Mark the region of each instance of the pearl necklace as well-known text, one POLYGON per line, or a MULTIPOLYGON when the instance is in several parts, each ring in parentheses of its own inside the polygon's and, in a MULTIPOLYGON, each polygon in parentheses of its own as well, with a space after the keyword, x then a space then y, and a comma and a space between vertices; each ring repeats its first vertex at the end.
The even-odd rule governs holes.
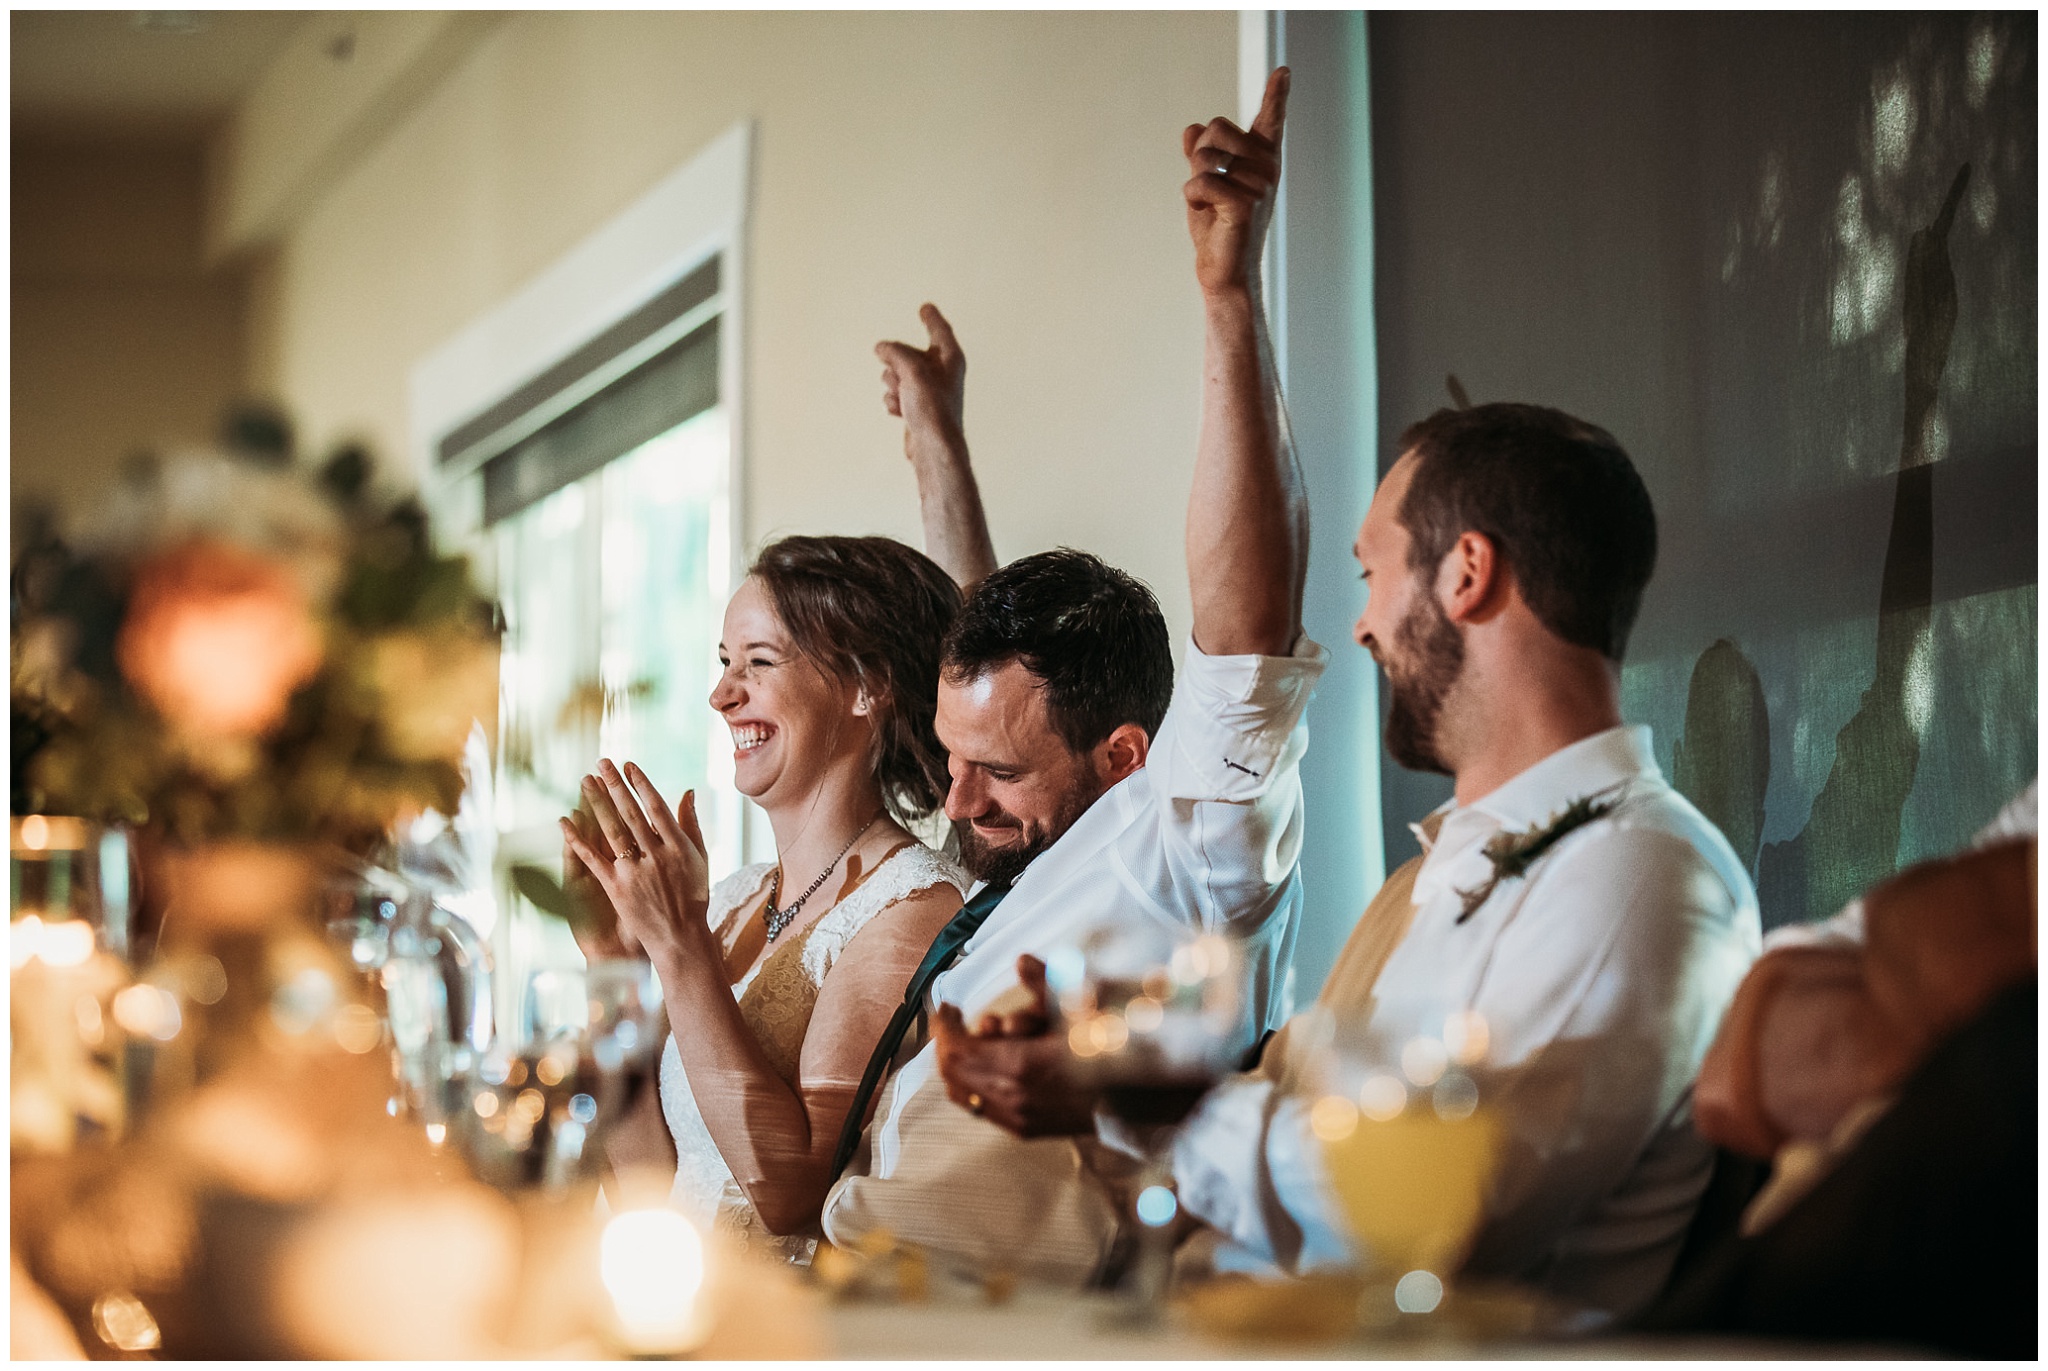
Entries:
POLYGON ((782 870, 779 862, 771 881, 771 887, 764 913, 767 942, 773 943, 797 916, 807 901, 822 885, 855 844, 883 817, 878 813, 854 835, 813 882, 785 908, 778 909, 775 902, 779 895, 782 870))

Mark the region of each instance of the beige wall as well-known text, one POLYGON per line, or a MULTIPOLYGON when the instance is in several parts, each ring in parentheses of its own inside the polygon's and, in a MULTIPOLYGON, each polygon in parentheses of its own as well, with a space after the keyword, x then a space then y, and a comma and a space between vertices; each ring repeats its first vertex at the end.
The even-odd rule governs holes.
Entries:
POLYGON ((84 514, 103 496, 125 456, 141 447, 205 441, 213 436, 244 371, 240 292, 231 274, 201 268, 201 159, 199 151, 160 144, 98 144, 14 141, 12 162, 11 441, 11 524, 18 541, 29 507, 45 503, 69 514, 84 514))
POLYGON ((524 282, 738 119, 758 121, 745 316, 745 493, 749 542, 791 530, 917 534, 916 505, 896 423, 881 411, 873 342, 915 330, 917 304, 934 299, 955 319, 971 358, 968 422, 1001 556, 1069 543, 1098 551, 1154 584, 1179 635, 1189 623, 1180 531, 1194 440, 1200 361, 1199 319, 1179 198, 1181 126, 1235 108, 1236 16, 1213 14, 519 14, 496 29, 287 231, 254 296, 252 378, 290 404, 313 441, 360 433, 397 458, 407 441, 407 375, 417 360, 524 282))

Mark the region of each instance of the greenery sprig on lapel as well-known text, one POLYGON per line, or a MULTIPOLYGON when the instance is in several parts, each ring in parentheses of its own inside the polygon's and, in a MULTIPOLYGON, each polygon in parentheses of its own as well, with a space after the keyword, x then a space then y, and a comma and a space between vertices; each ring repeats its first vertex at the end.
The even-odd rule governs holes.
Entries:
POLYGON ((1489 878, 1476 889, 1457 892, 1464 903, 1455 923, 1464 924, 1491 895, 1502 881, 1523 878, 1532 866, 1551 848, 1571 832, 1612 812, 1619 805, 1621 797, 1606 790, 1574 800, 1561 812, 1553 815, 1542 825, 1519 832, 1505 830, 1489 839, 1482 851, 1494 868, 1489 878))

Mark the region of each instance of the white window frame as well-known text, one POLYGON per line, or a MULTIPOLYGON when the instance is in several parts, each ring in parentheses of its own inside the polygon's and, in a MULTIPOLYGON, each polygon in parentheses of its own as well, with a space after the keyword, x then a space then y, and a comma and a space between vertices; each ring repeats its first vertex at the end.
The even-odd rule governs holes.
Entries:
MULTIPOLYGON (((729 414, 729 547, 735 584, 744 559, 743 393, 745 245, 751 173, 753 126, 745 121, 728 130, 523 286, 414 365, 409 378, 412 452, 439 538, 479 557, 488 574, 480 473, 487 451, 444 466, 437 458, 441 439, 657 296, 714 256, 722 257, 719 293, 685 321, 713 312, 721 315, 719 401, 729 414)), ((675 340, 665 329, 612 362, 563 397, 562 409, 675 340)))

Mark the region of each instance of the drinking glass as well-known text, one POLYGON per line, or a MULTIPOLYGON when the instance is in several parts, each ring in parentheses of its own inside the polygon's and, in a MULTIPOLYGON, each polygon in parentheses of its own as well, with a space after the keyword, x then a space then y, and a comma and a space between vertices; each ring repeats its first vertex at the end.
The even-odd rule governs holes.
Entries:
POLYGON ((31 815, 11 819, 10 894, 10 1143, 16 1151, 63 1152, 82 1138, 108 1137, 124 1127, 133 1109, 124 1062, 131 1053, 113 1008, 133 978, 128 964, 129 863, 125 834, 71 817, 31 815))
POLYGON ((480 1175, 499 1187, 561 1189, 593 1176, 602 1132, 650 1089, 665 1024, 659 983, 649 962, 624 960, 595 963, 584 969, 549 968, 529 976, 516 1029, 482 1055, 468 1089, 467 1106, 456 1111, 463 1143, 480 1175))
POLYGON ((1303 1025, 1314 1097, 1309 1124, 1324 1151, 1331 1187, 1364 1257, 1368 1282, 1359 1310, 1368 1324, 1383 1325, 1436 1311, 1478 1228, 1501 1147, 1502 1121, 1497 1108, 1482 1099, 1481 1078, 1489 1041, 1484 1018, 1473 1012, 1428 1013, 1366 1024, 1341 1022, 1320 1009, 1303 1025))
POLYGON ((1125 1284, 1131 1298, 1122 1317, 1141 1322, 1156 1319, 1169 1279, 1178 1202, 1172 1189, 1171 1150, 1176 1131, 1210 1087, 1235 1065, 1250 1037, 1244 1023, 1241 950, 1223 936, 1178 937, 1156 925, 1134 921, 1095 928, 1075 947, 1056 952, 1048 964, 1049 980, 1062 999, 1069 1045, 1079 1077, 1097 1087, 1102 1108, 1127 1127, 1141 1144, 1145 1159, 1134 1189, 1133 1213, 1138 1244, 1125 1284))

